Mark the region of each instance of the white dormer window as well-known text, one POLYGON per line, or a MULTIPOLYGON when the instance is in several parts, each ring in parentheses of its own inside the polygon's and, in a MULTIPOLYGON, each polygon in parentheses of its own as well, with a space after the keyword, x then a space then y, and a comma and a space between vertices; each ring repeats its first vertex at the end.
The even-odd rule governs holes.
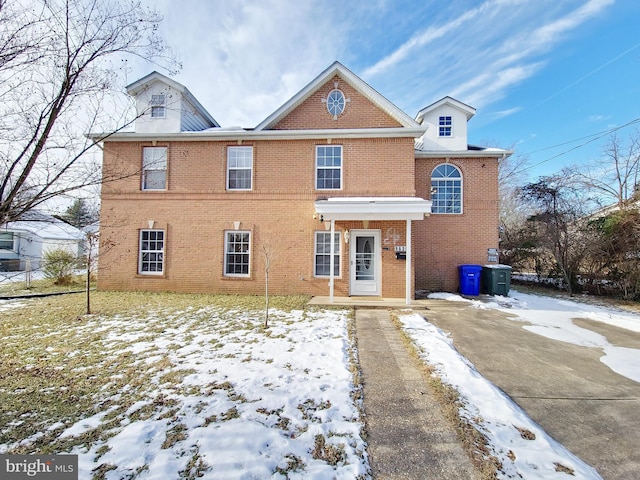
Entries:
POLYGON ((439 137, 448 137, 452 136, 452 116, 439 116, 439 137))
POLYGON ((151 118, 165 118, 165 106, 166 98, 164 94, 160 94, 158 95, 151 95, 151 118))

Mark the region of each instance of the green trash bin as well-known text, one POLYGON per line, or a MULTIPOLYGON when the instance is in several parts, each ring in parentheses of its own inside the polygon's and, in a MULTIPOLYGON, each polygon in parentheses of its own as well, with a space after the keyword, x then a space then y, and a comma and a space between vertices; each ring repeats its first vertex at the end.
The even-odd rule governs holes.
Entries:
POLYGON ((490 295, 495 295, 508 296, 510 288, 511 272, 511 266, 497 264, 499 265, 487 265, 483 266, 481 283, 483 292, 490 295))

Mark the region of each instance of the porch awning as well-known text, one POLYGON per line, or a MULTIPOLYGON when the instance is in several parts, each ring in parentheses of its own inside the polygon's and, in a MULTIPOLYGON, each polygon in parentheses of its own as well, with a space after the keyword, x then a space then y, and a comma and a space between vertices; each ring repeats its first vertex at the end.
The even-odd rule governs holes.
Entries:
POLYGON ((432 202, 418 197, 332 197, 325 199, 320 199, 315 202, 315 212, 325 220, 421 220, 430 214, 432 202))

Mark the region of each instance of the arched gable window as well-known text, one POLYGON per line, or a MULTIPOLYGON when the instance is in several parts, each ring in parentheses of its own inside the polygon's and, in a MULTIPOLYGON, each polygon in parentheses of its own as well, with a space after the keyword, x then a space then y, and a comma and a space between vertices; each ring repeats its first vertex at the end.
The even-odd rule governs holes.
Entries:
POLYGON ((432 208, 431 212, 435 214, 458 214, 462 213, 462 176, 460 171, 456 166, 447 163, 439 165, 433 170, 431 180, 431 192, 432 208))

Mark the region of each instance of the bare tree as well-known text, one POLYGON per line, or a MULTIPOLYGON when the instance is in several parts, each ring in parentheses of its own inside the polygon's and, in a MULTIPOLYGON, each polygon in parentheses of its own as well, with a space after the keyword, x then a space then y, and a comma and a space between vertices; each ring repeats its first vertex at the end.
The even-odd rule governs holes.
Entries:
POLYGON ((279 254, 274 242, 267 240, 262 244, 260 252, 262 258, 265 277, 265 316, 264 327, 268 328, 270 300, 269 289, 269 276, 270 270, 279 254))
POLYGON ((529 160, 527 156, 516 153, 501 160, 498 166, 499 204, 499 217, 501 232, 500 238, 501 242, 505 241, 516 232, 521 230, 527 218, 531 213, 528 209, 528 205, 522 202, 518 195, 519 189, 525 182, 527 177, 526 172, 529 160))
POLYGON ((600 196, 604 203, 615 204, 622 209, 637 195, 638 182, 640 181, 640 132, 636 130, 626 141, 618 137, 616 133, 612 134, 603 150, 603 154, 597 161, 574 167, 573 171, 576 179, 587 189, 600 196))
POLYGON ((585 237, 587 229, 581 224, 586 223, 586 214, 589 210, 589 199, 584 196, 584 192, 572 182, 570 172, 563 172, 550 177, 541 177, 538 182, 527 184, 520 189, 520 197, 536 212, 527 219, 535 225, 535 232, 534 245, 538 250, 537 255, 548 253, 554 257, 555 266, 566 283, 569 293, 572 294, 579 288, 577 280, 581 264, 586 254, 584 246, 586 241, 585 237))
POLYGON ((157 34, 160 14, 143 7, 138 1, 116 0, 37 0, 30 2, 10 2, 0 0, 0 225, 19 218, 25 213, 52 198, 101 182, 99 164, 89 153, 95 145, 111 134, 126 127, 134 119, 114 118, 110 102, 117 102, 123 88, 118 72, 121 61, 132 55, 174 68, 179 67, 157 34), (90 131, 112 132, 90 140, 85 136, 90 131))

